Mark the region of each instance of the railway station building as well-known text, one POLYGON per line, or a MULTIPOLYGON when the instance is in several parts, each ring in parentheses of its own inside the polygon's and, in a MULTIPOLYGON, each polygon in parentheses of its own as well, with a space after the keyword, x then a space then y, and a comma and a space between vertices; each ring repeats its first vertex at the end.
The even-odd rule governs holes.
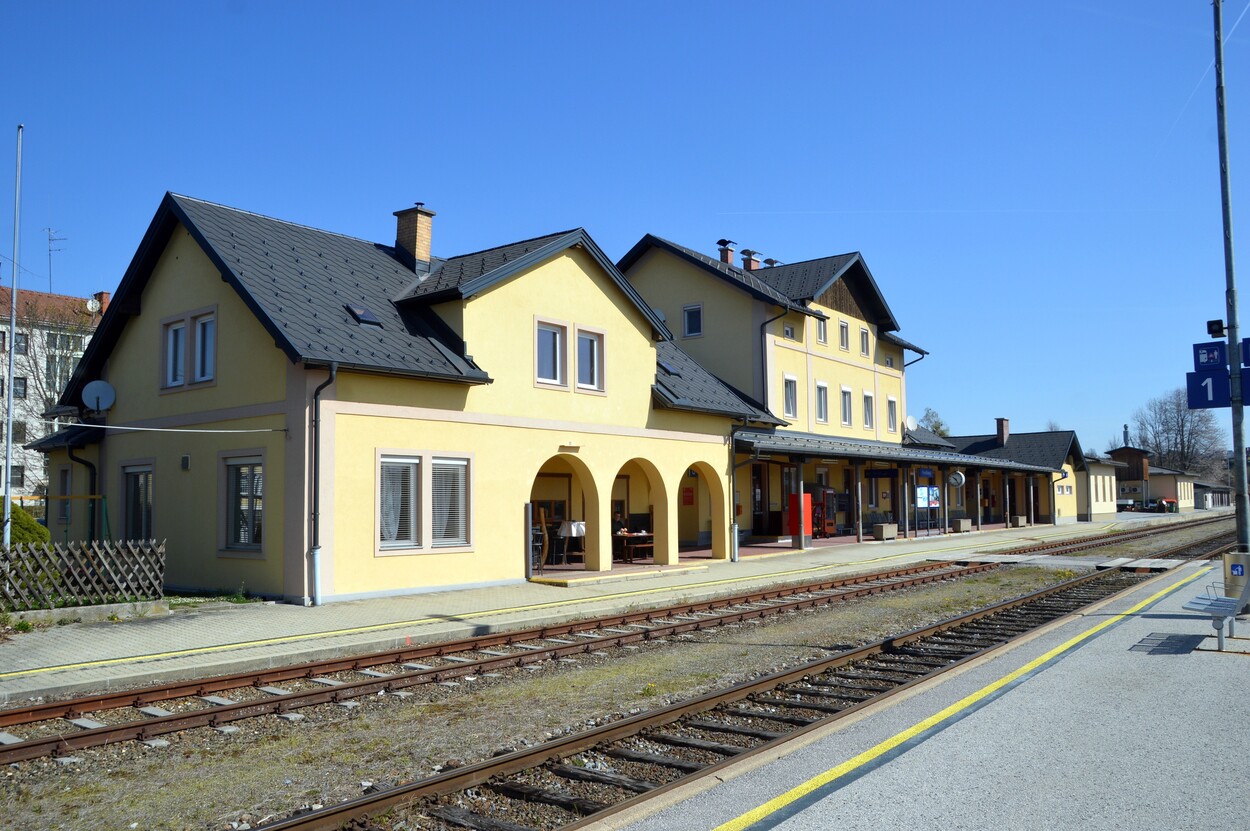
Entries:
POLYGON ((61 400, 83 421, 36 443, 55 469, 70 470, 54 496, 68 497, 57 537, 165 539, 169 588, 239 591, 309 603, 498 584, 539 577, 546 566, 605 573, 630 561, 670 567, 691 556, 730 560, 741 542, 789 540, 795 548, 810 544, 810 535, 847 539, 1067 520, 1078 515, 1079 496, 1052 488, 1083 470, 1075 437, 1047 444, 1048 453, 991 452, 908 428, 905 367, 927 353, 906 340, 862 256, 854 253, 793 264, 763 265, 753 251, 735 266, 732 243, 723 241, 718 259, 648 235, 614 264, 584 229, 570 229, 444 259, 431 253, 435 213, 422 205, 395 212, 396 242, 378 244, 184 196, 166 194, 61 400), (82 393, 109 384, 112 406, 89 410, 82 393))

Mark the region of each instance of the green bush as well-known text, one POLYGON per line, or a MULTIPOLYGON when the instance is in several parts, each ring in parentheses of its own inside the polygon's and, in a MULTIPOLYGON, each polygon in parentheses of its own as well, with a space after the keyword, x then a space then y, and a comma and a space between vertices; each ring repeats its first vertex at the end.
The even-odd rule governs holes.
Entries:
POLYGON ((12 544, 27 543, 47 543, 50 539, 50 533, 48 529, 38 523, 32 515, 20 507, 14 506, 11 512, 12 526, 10 536, 12 544))

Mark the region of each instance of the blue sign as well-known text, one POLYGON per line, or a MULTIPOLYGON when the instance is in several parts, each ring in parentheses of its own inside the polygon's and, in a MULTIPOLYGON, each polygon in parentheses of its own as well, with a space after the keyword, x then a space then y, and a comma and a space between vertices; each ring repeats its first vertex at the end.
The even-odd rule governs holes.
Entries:
POLYGON ((1231 396, 1229 376, 1224 372, 1200 372, 1186 373, 1186 385, 1188 409, 1222 408, 1231 407, 1231 396))
POLYGON ((920 478, 930 479, 934 478, 934 474, 933 469, 929 468, 922 468, 917 468, 917 476, 920 478))
POLYGON ((1242 357, 1241 360, 1242 364, 1250 366, 1250 338, 1243 338, 1241 342, 1241 353, 1242 357))
POLYGON ((1244 564, 1234 563, 1230 565, 1230 576, 1237 577, 1245 577, 1245 568, 1244 564))
MULTIPOLYGON (((1226 369, 1228 365, 1227 354, 1227 343, 1216 342, 1193 344, 1194 358, 1194 368, 1196 372, 1205 372, 1226 369)), ((1246 348, 1243 340, 1243 355, 1246 348)))

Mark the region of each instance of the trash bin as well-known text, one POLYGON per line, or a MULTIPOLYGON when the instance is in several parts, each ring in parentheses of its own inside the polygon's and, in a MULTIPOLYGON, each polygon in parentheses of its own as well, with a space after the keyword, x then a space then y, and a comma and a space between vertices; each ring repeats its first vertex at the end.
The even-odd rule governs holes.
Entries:
MULTIPOLYGON (((1223 554, 1225 597, 1238 597, 1242 592, 1250 575, 1250 553, 1234 551, 1223 554)), ((1239 613, 1245 612, 1244 607, 1239 613)))

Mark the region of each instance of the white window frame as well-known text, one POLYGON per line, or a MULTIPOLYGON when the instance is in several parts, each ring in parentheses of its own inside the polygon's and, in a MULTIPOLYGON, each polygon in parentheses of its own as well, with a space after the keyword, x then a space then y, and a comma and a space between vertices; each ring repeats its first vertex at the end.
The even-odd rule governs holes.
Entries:
POLYGON ((845 351, 849 351, 849 323, 846 321, 839 321, 839 348, 845 351))
POLYGON ((875 395, 867 391, 862 392, 863 416, 863 428, 869 430, 875 429, 875 395))
MULTIPOLYGON (((379 518, 376 538, 379 549, 385 551, 421 549, 423 544, 422 504, 422 480, 424 471, 421 456, 385 455, 379 459, 377 467, 378 477, 377 497, 379 518), (407 506, 409 521, 407 536, 400 536, 400 517, 405 506, 400 504, 393 520, 390 516, 392 508, 383 504, 383 469, 387 466, 406 471, 406 483, 409 502, 407 506), (387 530, 391 524, 395 525, 394 530, 387 530)), ((402 492, 398 496, 401 504, 405 496, 402 492)))
POLYGON ((702 337, 704 332, 703 321, 703 309, 702 304, 690 304, 682 307, 683 337, 689 338, 702 337), (691 320, 690 313, 696 313, 697 319, 697 327, 691 326, 691 320))
MULTIPOLYGON (((375 454, 375 556, 411 555, 435 552, 439 554, 474 551, 474 454, 467 453, 398 449, 378 449, 375 454), (408 537, 385 540, 382 495, 382 465, 403 465, 409 470, 408 489, 410 529, 408 537), (444 512, 438 503, 448 493, 449 480, 452 486, 459 487, 458 503, 444 512), (460 470, 459 483, 445 478, 448 471, 460 470)), ((399 523, 398 516, 388 521, 399 523)))
POLYGON ((180 387, 185 385, 187 329, 185 320, 179 320, 165 326, 164 333, 163 359, 164 367, 164 387, 169 388, 180 387))
POLYGON ((816 338, 818 343, 823 344, 827 344, 827 320, 823 319, 816 319, 816 338))
POLYGON ((861 327, 860 332, 860 354, 863 356, 870 356, 870 334, 868 328, 861 327))
POLYGON ((897 399, 891 396, 887 398, 887 431, 893 433, 898 433, 898 414, 897 399))
POLYGON ((193 318, 194 336, 194 353, 192 357, 193 370, 192 383, 200 383, 213 380, 215 376, 216 354, 216 316, 211 313, 193 318))
POLYGON ((815 419, 817 423, 827 424, 829 420, 828 413, 828 384, 824 382, 817 382, 815 399, 816 411, 815 419))
POLYGON ((784 375, 783 386, 783 417, 790 418, 797 418, 797 377, 792 375, 784 375))
POLYGON ((843 385, 840 389, 840 393, 841 425, 849 427, 853 426, 853 390, 849 387, 843 385))
POLYGON ((161 319, 160 386, 162 393, 215 385, 217 378, 216 372, 219 328, 217 306, 210 306, 161 319))
POLYGON ((576 389, 580 392, 605 392, 606 361, 605 356, 605 343, 606 337, 603 331, 578 327, 577 332, 576 377, 576 389), (583 382, 582 373, 585 368, 582 353, 582 347, 583 341, 593 344, 593 355, 591 361, 592 376, 588 382, 583 382))
POLYGON ((566 323, 544 319, 537 319, 535 323, 534 350, 534 377, 536 386, 568 388, 568 361, 567 349, 569 328, 566 323), (545 332, 554 336, 554 377, 549 377, 542 374, 545 369, 541 364, 542 336, 545 332))

